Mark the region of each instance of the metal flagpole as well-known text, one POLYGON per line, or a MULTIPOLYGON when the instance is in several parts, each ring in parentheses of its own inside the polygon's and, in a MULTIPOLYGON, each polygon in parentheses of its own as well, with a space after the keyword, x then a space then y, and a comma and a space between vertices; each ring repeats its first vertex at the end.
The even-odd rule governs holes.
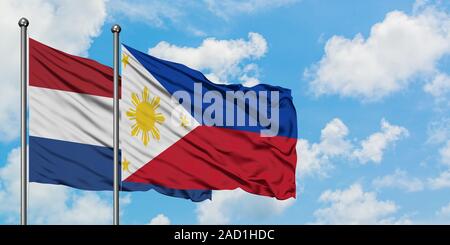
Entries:
POLYGON ((121 30, 120 26, 116 24, 110 29, 113 34, 113 56, 114 78, 114 91, 113 114, 114 119, 113 122, 113 131, 114 163, 114 172, 113 203, 113 225, 119 225, 119 181, 120 183, 119 174, 119 117, 119 60, 119 34, 121 30))
POLYGON ((27 186, 28 182, 27 169, 27 107, 27 77, 28 73, 27 50, 27 28, 30 22, 25 18, 21 18, 18 23, 20 27, 21 31, 21 76, 21 141, 21 194, 20 225, 27 225, 27 186))

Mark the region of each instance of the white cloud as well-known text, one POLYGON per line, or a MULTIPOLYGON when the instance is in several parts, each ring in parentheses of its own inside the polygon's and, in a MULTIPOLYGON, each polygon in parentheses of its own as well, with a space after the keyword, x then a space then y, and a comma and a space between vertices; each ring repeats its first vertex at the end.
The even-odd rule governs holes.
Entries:
POLYGON ((330 159, 334 157, 344 156, 348 154, 352 146, 350 142, 346 138, 349 131, 345 124, 339 118, 333 118, 321 131, 321 139, 319 143, 314 143, 310 144, 307 140, 299 139, 297 143, 297 149, 298 161, 297 168, 300 176, 316 175, 324 177, 327 176, 328 171, 333 168, 330 159))
POLYGON ((100 1, 85 0, 76 1, 66 0, 59 1, 27 0, 22 1, 8 0, 4 0, 0 2, 0 8, 2 11, 0 18, 0 28, 4 37, 0 46, 0 53, 7 54, 7 58, 1 59, 0 64, 2 68, 2 79, 1 84, 3 93, 0 99, 0 120, 2 124, 0 128, 0 141, 7 141, 15 139, 19 133, 17 127, 19 119, 20 102, 19 99, 19 43, 20 30, 17 23, 20 17, 24 16, 28 18, 30 22, 29 31, 30 37, 34 38, 54 47, 73 54, 79 54, 86 55, 93 37, 98 36, 106 16, 105 1, 99 0, 100 1))
POLYGON ((257 85, 261 83, 256 77, 250 77, 246 74, 245 74, 238 79, 242 81, 242 85, 244 85, 246 87, 252 87, 257 85))
POLYGON ((407 129, 396 125, 392 125, 384 119, 381 120, 381 132, 377 132, 371 135, 367 139, 355 143, 361 146, 355 150, 355 144, 348 140, 349 129, 339 118, 335 118, 328 123, 321 131, 321 135, 320 142, 316 143, 311 143, 304 139, 299 139, 297 143, 298 162, 297 166, 300 176, 317 175, 322 177, 326 177, 329 170, 333 169, 332 160, 338 158, 355 159, 364 164, 370 161, 377 163, 381 163, 384 153, 390 145, 396 141, 408 135, 407 129))
POLYGON ((442 207, 441 208, 437 213, 437 215, 446 217, 450 217, 450 203, 448 203, 448 204, 442 207))
POLYGON ((297 161, 297 168, 298 176, 302 177, 307 176, 314 176, 316 175, 320 177, 326 177, 328 172, 334 167, 327 158, 323 154, 320 149, 316 143, 310 144, 307 140, 299 139, 296 147, 298 160, 297 161))
MULTIPOLYGON (((369 36, 365 39, 362 34, 357 34, 352 40, 341 36, 334 36, 328 40, 325 46, 325 53, 320 62, 305 71, 305 75, 311 79, 310 86, 313 93, 317 95, 330 94, 337 94, 347 97, 356 97, 368 101, 378 100, 390 94, 405 88, 416 75, 425 74, 433 74, 437 71, 436 64, 443 56, 450 53, 450 15, 431 6, 417 8, 413 14, 409 15, 399 11, 393 11, 388 13, 383 21, 372 26, 369 36)), ((433 85, 429 85, 431 91, 433 85)))
POLYGON ((152 219, 151 220, 149 224, 150 225, 170 225, 171 223, 169 218, 163 214, 159 214, 152 219))
POLYGON ((383 157, 384 152, 389 145, 405 137, 408 137, 409 133, 407 129, 400 126, 392 125, 383 118, 381 121, 381 132, 378 132, 371 135, 366 139, 361 142, 361 148, 354 151, 352 156, 357 159, 363 164, 371 161, 375 163, 380 163, 383 157))
POLYGON ((251 14, 266 10, 280 7, 288 5, 299 1, 297 0, 204 0, 209 10, 213 13, 222 18, 227 19, 238 14, 251 14))
POLYGON ((450 188, 450 170, 448 170, 440 173, 440 175, 434 178, 429 178, 428 180, 428 184, 431 189, 435 189, 450 188))
POLYGON ((245 87, 252 87, 259 84, 260 83, 260 79, 256 78, 260 76, 259 72, 259 68, 256 64, 252 63, 245 66, 242 72, 243 74, 239 79, 245 87))
POLYGON ((439 73, 434 78, 430 83, 425 84, 424 89, 427 92, 436 97, 440 98, 449 93, 450 91, 450 78, 447 74, 439 73))
POLYGON ((196 212, 199 224, 225 224, 236 223, 243 220, 247 221, 252 220, 257 223, 257 222, 273 216, 279 215, 282 213, 296 201, 293 198, 285 200, 277 200, 273 198, 255 195, 246 192, 240 189, 225 191, 213 191, 213 199, 204 201, 198 204, 196 212))
MULTIPOLYGON (((47 211, 42 211, 39 214, 41 218, 45 218, 43 224, 111 224, 112 208, 108 200, 103 199, 98 195, 92 192, 86 192, 80 195, 74 195, 69 192, 66 202, 70 200, 70 205, 63 206, 62 210, 52 210, 51 212, 47 211)), ((53 200, 53 195, 48 195, 49 200, 53 200)), ((48 200, 46 209, 48 209, 50 204, 48 200)))
POLYGON ((327 204, 329 206, 318 209, 313 213, 316 219, 316 223, 321 224, 397 224, 410 223, 409 219, 403 218, 399 219, 392 216, 398 211, 399 207, 392 201, 385 201, 377 199, 376 193, 372 192, 365 192, 360 184, 353 184, 348 189, 331 191, 333 190, 327 190, 320 195, 319 202, 327 204))
POLYGON ((339 118, 335 118, 326 125, 324 129, 321 130, 321 141, 319 146, 321 150, 325 155, 330 156, 335 156, 344 154, 349 151, 352 147, 350 142, 346 138, 349 132, 347 127, 339 118))
MULTIPOLYGON (((29 211, 28 211, 30 223, 37 224, 111 224, 112 210, 109 199, 102 198, 102 196, 93 192, 75 192, 74 190, 64 186, 30 183, 29 186, 29 211)), ((16 147, 8 156, 7 162, 0 170, 0 215, 13 222, 18 222, 19 207, 20 201, 20 182, 19 173, 20 167, 19 163, 20 157, 20 151, 16 147)))
POLYGON ((227 40, 218 40, 214 38, 208 38, 204 40, 200 46, 195 48, 191 47, 177 46, 163 41, 159 43, 154 47, 149 49, 150 54, 160 58, 165 59, 184 64, 194 69, 202 70, 211 81, 221 83, 227 83, 231 80, 238 80, 252 84, 259 82, 257 79, 258 69, 256 64, 252 63, 242 66, 243 62, 256 60, 264 56, 267 51, 267 43, 263 36, 257 33, 248 33, 248 41, 243 39, 227 40))
POLYGON ((372 183, 373 186, 378 189, 389 187, 390 188, 398 188, 404 190, 408 192, 415 192, 420 191, 424 189, 424 183, 418 178, 408 176, 408 174, 404 171, 398 169, 392 174, 388 175, 374 179, 372 183))

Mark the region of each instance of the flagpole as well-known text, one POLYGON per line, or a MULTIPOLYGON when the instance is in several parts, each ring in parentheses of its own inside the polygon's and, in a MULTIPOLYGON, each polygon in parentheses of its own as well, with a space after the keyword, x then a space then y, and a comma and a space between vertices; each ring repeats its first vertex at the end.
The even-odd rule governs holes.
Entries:
POLYGON ((114 116, 113 125, 113 131, 114 163, 114 172, 113 205, 113 225, 119 225, 119 181, 120 183, 119 176, 119 138, 119 80, 118 82, 119 76, 119 34, 121 30, 120 26, 116 24, 110 29, 113 34, 113 57, 114 79, 114 87, 113 118, 114 116))
POLYGON ((18 23, 21 30, 21 44, 20 48, 21 58, 21 69, 20 73, 21 79, 21 197, 20 201, 21 205, 20 210, 20 225, 27 225, 27 186, 28 182, 27 169, 27 117, 27 77, 28 73, 27 50, 27 28, 30 22, 25 18, 21 18, 18 23))

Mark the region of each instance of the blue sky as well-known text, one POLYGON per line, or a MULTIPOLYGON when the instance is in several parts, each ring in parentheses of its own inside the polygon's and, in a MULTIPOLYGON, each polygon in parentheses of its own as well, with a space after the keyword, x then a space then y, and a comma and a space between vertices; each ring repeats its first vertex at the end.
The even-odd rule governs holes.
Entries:
MULTIPOLYGON (((152 191, 122 195, 122 224, 210 224, 294 224, 317 223, 331 224, 428 223, 450 223, 450 217, 450 55, 450 5, 444 1, 382 0, 315 1, 311 0, 245 1, 161 1, 87 1, 76 5, 67 1, 41 1, 5 1, 0 4, 0 26, 9 34, 1 49, 2 53, 11 54, 10 60, 1 60, 5 79, 0 82, 11 95, 2 96, 0 110, 2 124, 0 131, 0 223, 18 223, 18 197, 14 172, 17 168, 18 126, 18 59, 18 32, 17 21, 21 15, 29 17, 31 37, 68 52, 89 57, 111 66, 111 24, 118 23, 122 26, 121 41, 134 48, 164 58, 182 62, 201 70, 213 80, 230 83, 267 83, 290 88, 293 92, 299 127, 297 186, 299 195, 296 200, 278 201, 265 197, 259 197, 239 191, 215 191, 212 200, 199 204, 164 196, 152 191)), ((31 223, 110 223, 111 194, 83 192, 63 187, 32 184, 30 202, 31 223)))

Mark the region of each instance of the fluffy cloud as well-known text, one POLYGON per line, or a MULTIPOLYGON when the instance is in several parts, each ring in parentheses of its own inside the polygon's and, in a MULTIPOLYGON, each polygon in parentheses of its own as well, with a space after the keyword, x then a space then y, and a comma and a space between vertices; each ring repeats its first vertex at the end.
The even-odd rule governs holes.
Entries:
POLYGON ((213 194, 213 200, 206 200, 197 205, 197 217, 199 224, 225 224, 236 223, 242 220, 251 220, 256 223, 261 220, 274 216, 279 215, 294 203, 294 199, 283 200, 283 201, 272 198, 250 194, 237 188, 236 190, 224 191, 215 191, 213 194))
POLYGON ((409 219, 398 219, 392 216, 398 211, 399 207, 392 201, 387 200, 387 201, 378 200, 376 194, 373 192, 364 192, 364 191, 360 184, 352 184, 349 188, 342 190, 327 190, 320 195, 319 202, 327 204, 329 206, 318 209, 313 213, 316 219, 316 223, 321 224, 399 224, 410 223, 409 219))
POLYGON ((344 138, 346 138, 349 132, 349 131, 346 125, 339 119, 335 118, 326 125, 324 129, 321 130, 321 141, 319 146, 321 150, 325 155, 330 156, 334 156, 341 155, 349 151, 352 147, 350 142, 344 138))
POLYGON ((439 74, 435 76, 433 80, 429 83, 425 84, 424 89, 425 91, 434 96, 440 98, 449 93, 450 91, 450 77, 446 74, 439 73, 439 74))
POLYGON ((216 15, 225 19, 229 19, 232 16, 243 13, 250 14, 265 10, 279 7, 288 5, 298 1, 299 0, 243 0, 245 1, 239 0, 204 0, 209 10, 216 15))
POLYGON ((346 138, 349 131, 345 124, 340 119, 336 118, 328 123, 321 131, 321 139, 319 143, 310 144, 307 140, 299 139, 297 143, 297 150, 298 160, 297 169, 300 176, 314 175, 323 176, 321 177, 327 176, 327 172, 333 167, 330 161, 331 157, 346 156, 352 147, 351 143, 346 138))
POLYGON ((152 219, 151 220, 149 224, 150 225, 170 225, 170 223, 171 223, 169 218, 163 214, 159 214, 152 219))
POLYGON ((297 163, 297 167, 298 173, 300 177, 308 176, 312 176, 316 175, 320 177, 326 177, 329 170, 333 169, 333 166, 326 157, 321 153, 320 149, 316 143, 310 144, 307 140, 299 139, 296 147, 298 160, 297 163))
POLYGON ((0 28, 4 37, 0 46, 0 53, 7 54, 6 58, 0 60, 0 67, 2 67, 2 80, 1 84, 3 93, 0 99, 0 120, 3 124, 0 128, 0 141, 6 141, 11 140, 17 137, 19 133, 17 127, 19 119, 19 112, 20 108, 19 95, 19 28, 17 23, 20 17, 24 16, 28 18, 30 22, 29 31, 30 36, 54 47, 73 54, 79 54, 86 55, 92 39, 99 34, 106 16, 105 1, 101 0, 97 1, 85 0, 76 1, 66 0, 59 1, 29 0, 20 1, 10 0, 0 1, 0 8, 2 11, 0 18, 0 28))
MULTIPOLYGON (((450 16, 446 13, 429 6, 418 6, 411 16, 403 12, 395 11, 388 13, 383 21, 372 26, 369 36, 365 39, 362 34, 357 34, 352 40, 341 36, 334 36, 328 40, 325 46, 325 53, 320 62, 305 71, 306 76, 311 78, 310 87, 314 94, 318 95, 329 94, 337 94, 348 97, 356 97, 368 101, 376 100, 407 87, 414 76, 421 74, 433 75, 437 72, 436 64, 443 56, 450 53, 450 16)), ((427 85, 429 91, 435 92, 435 88, 441 86, 445 82, 437 78, 434 84, 427 85)))
MULTIPOLYGON (((46 207, 42 207, 36 214, 34 217, 37 223, 46 224, 111 224, 112 220, 112 208, 109 200, 102 198, 98 195, 92 192, 86 192, 82 194, 74 194, 67 190, 66 192, 64 205, 56 205, 61 206, 58 210, 53 209, 48 210, 50 205, 53 204, 54 196, 47 191, 46 199, 46 207)), ((42 192, 48 190, 48 188, 43 185, 36 184, 35 190, 42 192)), ((55 187, 61 189, 68 189, 64 187, 55 187)), ((34 201, 29 201, 32 206, 34 201)), ((33 199, 33 195, 29 198, 33 199)))
POLYGON ((429 178, 428 180, 428 184, 431 189, 436 189, 449 188, 450 186, 450 170, 448 170, 440 173, 440 175, 434 178, 429 178))
POLYGON ((375 188, 379 189, 388 187, 393 188, 398 188, 404 190, 408 192, 415 192, 420 191, 424 189, 424 183, 418 178, 410 177, 405 171, 399 170, 398 169, 392 174, 381 177, 379 177, 373 180, 372 184, 375 188))
POLYGON ((182 63, 194 69, 202 70, 207 73, 207 76, 211 81, 219 83, 227 83, 231 80, 237 80, 255 85, 260 82, 257 80, 258 68, 256 64, 252 63, 243 65, 244 62, 249 61, 256 60, 262 57, 267 51, 267 43, 263 36, 257 33, 248 33, 248 41, 243 39, 229 40, 218 40, 214 38, 208 38, 204 40, 200 46, 195 48, 191 47, 180 47, 163 41, 159 43, 154 47, 149 49, 150 54, 160 58, 182 63))
MULTIPOLYGON (((105 199, 93 192, 76 192, 69 188, 63 186, 29 183, 29 215, 30 223, 39 224, 111 224, 112 210, 109 199, 105 199)), ((19 149, 15 149, 9 154, 6 165, 0 169, 0 215, 13 223, 17 222, 19 210, 20 196, 20 182, 19 173, 20 167, 19 163, 20 157, 20 153, 19 149)))
POLYGON ((298 162, 297 166, 300 176, 315 175, 326 177, 328 171, 333 168, 332 160, 338 158, 354 159, 363 164, 369 162, 380 163, 387 148, 395 142, 408 135, 407 129, 396 125, 392 125, 384 119, 381 120, 381 131, 373 134, 369 136, 364 140, 354 143, 347 139, 349 132, 348 128, 340 119, 336 118, 328 123, 321 131, 321 135, 320 142, 316 143, 311 143, 304 139, 299 139, 297 144, 298 162), (358 147, 355 145, 361 145, 358 147))
POLYGON ((376 163, 380 163, 383 157, 383 153, 389 145, 396 141, 400 139, 408 136, 409 134, 407 129, 399 126, 389 124, 385 119, 382 119, 381 124, 381 132, 378 132, 371 135, 366 139, 361 142, 361 148, 354 151, 353 156, 357 159, 363 164, 371 161, 376 163))

